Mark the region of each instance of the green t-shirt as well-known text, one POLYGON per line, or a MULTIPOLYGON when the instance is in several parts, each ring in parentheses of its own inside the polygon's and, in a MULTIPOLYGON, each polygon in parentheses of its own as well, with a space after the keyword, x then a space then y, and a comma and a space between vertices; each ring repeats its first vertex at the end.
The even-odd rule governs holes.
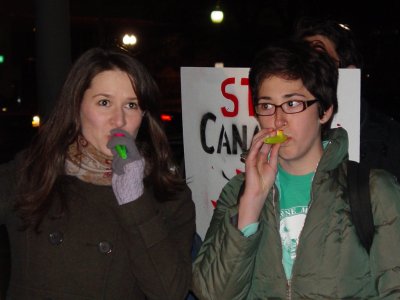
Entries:
POLYGON ((280 194, 280 233, 282 242, 283 258, 283 265, 287 279, 291 278, 293 264, 296 257, 296 252, 300 234, 308 211, 308 207, 310 199, 311 182, 315 172, 303 175, 292 175, 288 173, 279 166, 278 167, 278 178, 280 194))

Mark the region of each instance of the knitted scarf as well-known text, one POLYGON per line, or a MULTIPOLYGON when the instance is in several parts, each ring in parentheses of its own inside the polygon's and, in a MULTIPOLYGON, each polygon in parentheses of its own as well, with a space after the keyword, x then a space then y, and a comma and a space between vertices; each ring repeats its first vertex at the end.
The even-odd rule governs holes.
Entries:
POLYGON ((112 170, 111 165, 113 157, 109 156, 103 154, 87 141, 84 137, 80 135, 75 142, 70 145, 67 154, 65 167, 67 175, 76 176, 81 180, 87 182, 98 185, 111 185, 112 175, 112 170))

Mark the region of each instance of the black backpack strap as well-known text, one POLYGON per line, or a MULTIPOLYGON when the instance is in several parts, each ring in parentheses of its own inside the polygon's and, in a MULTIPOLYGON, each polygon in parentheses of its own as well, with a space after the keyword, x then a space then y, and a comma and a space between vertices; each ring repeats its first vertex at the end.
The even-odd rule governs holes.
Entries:
POLYGON ((347 179, 349 195, 349 201, 352 220, 361 243, 368 253, 369 253, 371 247, 375 229, 374 228, 373 216, 370 196, 369 179, 369 168, 362 164, 349 160, 347 164, 347 179))

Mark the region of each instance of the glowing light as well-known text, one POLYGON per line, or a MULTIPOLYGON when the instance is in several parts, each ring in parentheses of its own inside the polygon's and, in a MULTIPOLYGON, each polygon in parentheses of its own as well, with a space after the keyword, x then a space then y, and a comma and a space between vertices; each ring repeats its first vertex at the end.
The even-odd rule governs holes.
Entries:
POLYGON ((211 12, 211 19, 213 23, 221 23, 223 20, 224 16, 223 12, 218 8, 220 7, 216 7, 216 9, 215 10, 211 12))
POLYGON ((350 31, 351 30, 349 26, 346 24, 339 23, 338 25, 344 29, 350 31))
POLYGON ((3 112, 7 112, 7 107, 3 107, 2 110, 3 112))
POLYGON ((160 116, 162 121, 166 121, 168 122, 172 121, 172 116, 167 114, 161 114, 161 116, 160 116))
POLYGON ((39 127, 40 125, 40 117, 38 115, 34 115, 36 116, 33 116, 32 121, 32 127, 39 127))
POLYGON ((135 45, 137 43, 137 39, 135 35, 131 34, 125 34, 123 37, 122 41, 124 45, 131 46, 135 45))

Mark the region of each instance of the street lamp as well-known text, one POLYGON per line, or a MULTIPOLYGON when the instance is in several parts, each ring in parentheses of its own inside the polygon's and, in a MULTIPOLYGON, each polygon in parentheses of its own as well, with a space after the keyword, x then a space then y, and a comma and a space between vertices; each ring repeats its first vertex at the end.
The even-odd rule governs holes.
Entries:
POLYGON ((216 24, 218 24, 222 22, 224 17, 223 11, 220 8, 219 4, 217 4, 215 8, 211 13, 211 21, 216 24))
POLYGON ((137 41, 137 39, 135 35, 133 34, 125 34, 122 39, 123 44, 127 46, 132 46, 136 45, 137 41))

